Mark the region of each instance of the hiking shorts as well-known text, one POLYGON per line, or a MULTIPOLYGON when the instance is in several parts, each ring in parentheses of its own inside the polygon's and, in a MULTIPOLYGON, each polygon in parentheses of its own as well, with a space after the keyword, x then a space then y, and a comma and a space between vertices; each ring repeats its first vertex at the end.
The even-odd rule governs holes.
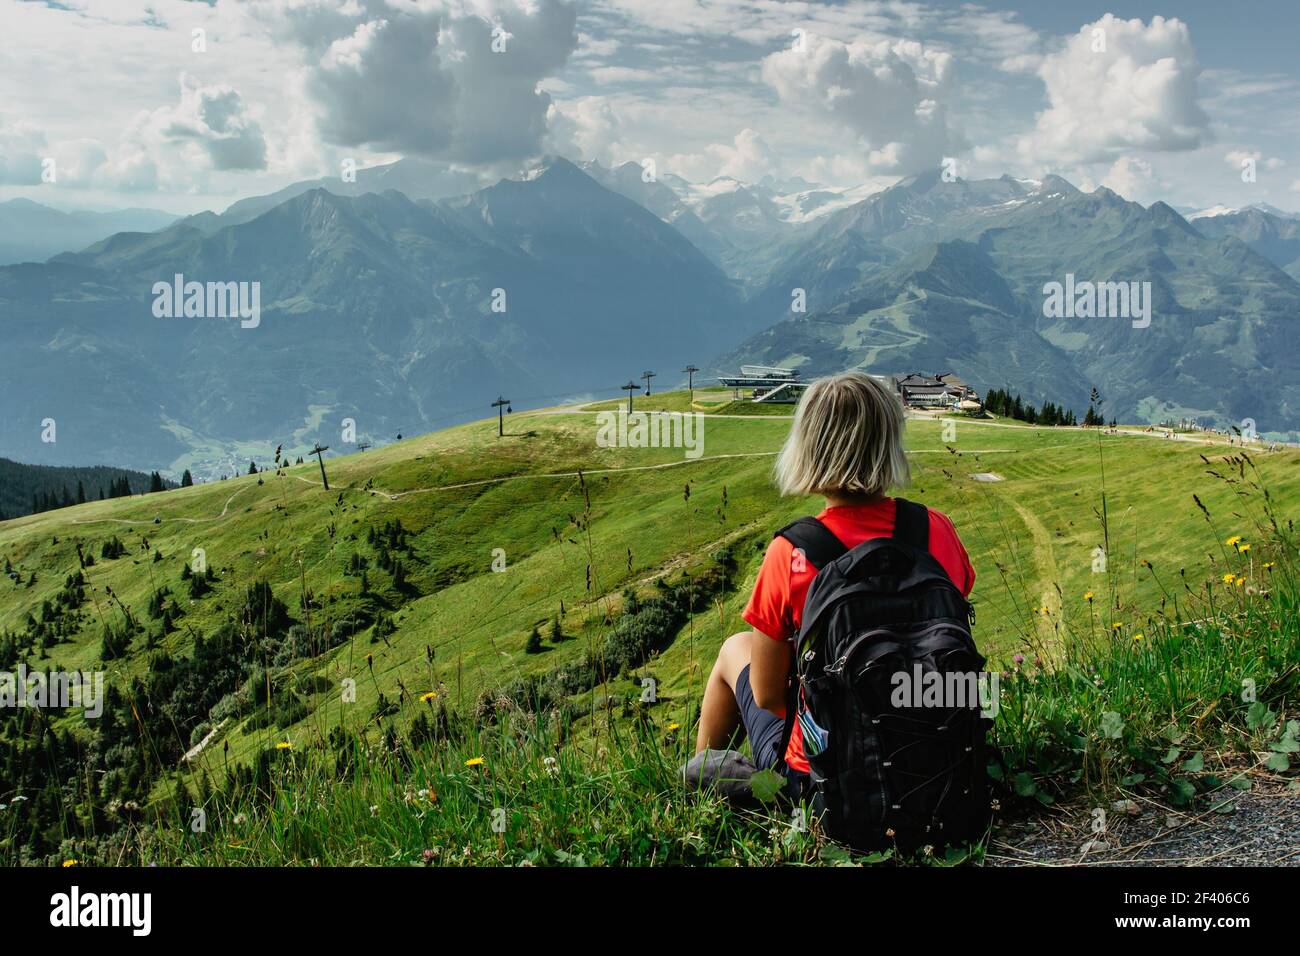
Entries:
POLYGON ((798 780, 801 784, 808 779, 808 775, 788 768, 784 760, 784 753, 780 752, 784 731, 784 719, 757 705, 752 692, 749 679, 750 666, 746 665, 738 675, 735 690, 735 694, 743 725, 750 742, 754 763, 761 769, 771 769, 779 771, 792 780, 798 780))

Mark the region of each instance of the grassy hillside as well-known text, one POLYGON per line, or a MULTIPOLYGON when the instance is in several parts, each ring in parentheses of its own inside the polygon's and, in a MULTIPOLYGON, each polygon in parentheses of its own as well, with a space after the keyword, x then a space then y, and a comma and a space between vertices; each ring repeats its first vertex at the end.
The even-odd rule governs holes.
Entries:
MULTIPOLYGON (((822 843, 805 833, 772 847, 766 823, 672 793, 672 773, 693 744, 693 710, 720 640, 735 631, 763 549, 775 528, 820 503, 777 498, 769 479, 773 457, 788 429, 788 407, 765 415, 706 415, 702 457, 688 460, 678 448, 597 448, 596 411, 616 403, 510 415, 504 437, 486 420, 328 462, 329 492, 314 463, 138 498, 98 502, 0 523, 0 553, 13 569, 0 612, 0 668, 105 670, 110 698, 102 726, 71 709, 45 726, 27 710, 4 716, 4 739, 38 749, 9 750, 0 803, 42 783, 30 763, 47 750, 50 767, 69 774, 41 817, 0 815, 3 857, 232 862, 407 862, 433 839, 476 844, 464 862, 565 861, 554 850, 593 862, 758 861, 815 855, 822 843), (194 806, 206 807, 211 828, 197 835, 182 828, 194 806), (641 704, 645 677, 656 680, 657 703, 641 704), (510 825, 498 832, 489 811, 505 807, 510 825), (626 852, 600 852, 614 832, 626 852), (681 834, 669 852, 654 833, 681 834), (234 839, 237 815, 254 831, 234 839), (542 649, 525 650, 535 627, 542 649)), ((995 666, 1040 682, 998 725, 1019 798, 1047 801, 1071 786, 1124 786, 1161 733, 1222 698, 1232 703, 1243 672, 1279 701, 1294 683, 1298 656, 1287 520, 1300 497, 1300 454, 1285 450, 1246 461, 1226 445, 964 420, 916 419, 907 428, 915 498, 953 517, 976 567, 977 640, 995 666), (1123 760, 1107 751, 1119 739, 1089 723, 1121 707, 1093 686, 1113 666, 1136 749, 1123 760), (1069 741, 1095 731, 1102 743, 1076 748, 1069 741)), ((690 408, 683 392, 636 400, 638 410, 690 408)), ((1150 780, 1190 799, 1203 784, 1150 780)), ((697 391, 696 409, 726 398, 697 391)))

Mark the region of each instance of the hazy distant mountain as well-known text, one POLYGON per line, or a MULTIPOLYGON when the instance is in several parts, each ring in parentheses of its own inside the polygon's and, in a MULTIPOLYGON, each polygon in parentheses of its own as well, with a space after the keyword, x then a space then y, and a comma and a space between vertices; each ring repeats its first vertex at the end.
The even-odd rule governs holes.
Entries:
POLYGON ((937 175, 915 177, 827 218, 778 270, 754 303, 760 318, 785 318, 721 359, 720 368, 744 362, 795 363, 815 374, 853 365, 880 372, 951 370, 978 384, 1019 386, 1029 398, 1059 401, 1083 410, 1092 386, 1102 391, 1107 415, 1150 421, 1187 415, 1229 424, 1252 417, 1265 432, 1300 427, 1300 284, 1235 238, 1209 239, 1162 202, 1145 209, 1103 188, 1085 195, 1057 176, 1038 182, 1009 179, 946 183, 937 175), (1151 326, 1140 330, 1122 318, 1045 318, 1044 284, 1065 281, 1068 273, 1083 281, 1151 282, 1153 309, 1151 326), (806 290, 807 314, 791 314, 791 289, 806 290))
POLYGON ((319 437, 336 445, 340 419, 354 417, 360 437, 374 441, 479 417, 499 393, 526 406, 599 389, 606 395, 644 369, 667 371, 717 352, 749 333, 728 278, 682 235, 639 205, 602 187, 565 160, 555 160, 524 181, 506 181, 457 200, 415 202, 397 191, 348 197, 313 188, 252 219, 209 230, 186 222, 154 235, 122 234, 44 265, 0 267, 0 318, 7 347, 0 356, 10 406, 0 425, 0 453, 40 463, 94 460, 161 467, 195 453, 214 468, 236 442, 307 444, 319 437), (178 273, 195 282, 260 282, 261 325, 245 329, 234 319, 154 318, 152 287, 178 273), (39 442, 40 421, 49 416, 58 422, 57 444, 39 442))
POLYGON ((865 197, 867 190, 845 190, 817 186, 802 180, 780 181, 768 176, 758 184, 745 183, 731 177, 719 177, 706 184, 692 184, 678 177, 664 177, 684 203, 714 236, 718 236, 725 249, 720 260, 727 272, 750 289, 763 282, 775 267, 789 255, 789 250, 815 230, 817 224, 836 210, 846 208, 865 197))
POLYGON ((44 464, 101 461, 147 469, 191 467, 197 478, 245 466, 249 448, 337 443, 342 418, 355 418, 359 438, 373 442, 478 417, 499 394, 527 407, 582 394, 608 394, 646 368, 667 376, 688 362, 796 364, 813 374, 856 365, 876 371, 953 371, 980 387, 1007 385, 1033 401, 1050 400, 1085 410, 1090 387, 1103 391, 1106 414, 1132 421, 1191 416, 1228 424, 1252 417, 1266 434, 1300 427, 1300 285, 1271 261, 1294 265, 1291 222, 1261 209, 1198 219, 1194 227, 1162 202, 1145 209, 1103 188, 1084 194, 1060 177, 945 182, 935 171, 863 198, 799 181, 689 183, 668 173, 649 183, 634 163, 612 169, 551 158, 521 177, 466 193, 447 168, 407 161, 359 173, 357 184, 298 185, 149 232, 122 232, 40 263, 0 266, 0 370, 10 402, 0 422, 0 454, 44 464), (178 274, 191 281, 260 283, 261 325, 245 330, 236 319, 154 317, 154 287, 178 274), (1151 326, 1139 330, 1126 318, 1046 318, 1043 286, 1076 280, 1151 283, 1151 326), (45 418, 57 420, 57 443, 39 441, 45 418), (404 188, 359 192, 384 181, 404 188))
POLYGON ((1230 207, 1222 205, 1217 205, 1201 209, 1186 207, 1175 207, 1190 221, 1206 218, 1218 217, 1251 211, 1257 211, 1285 219, 1295 219, 1300 218, 1300 213, 1291 213, 1265 202, 1257 202, 1241 207, 1230 207))
POLYGON ((107 212, 64 212, 20 197, 0 203, 0 265, 21 262, 41 262, 58 253, 79 250, 118 232, 150 232, 164 227, 176 220, 176 216, 153 209, 126 209, 107 212))
POLYGON ((644 206, 679 231, 746 289, 761 281, 785 255, 787 247, 809 232, 812 221, 864 199, 871 192, 865 188, 847 189, 820 186, 798 177, 783 180, 767 175, 758 184, 750 184, 725 176, 704 184, 693 183, 670 172, 648 182, 641 165, 631 162, 609 169, 594 161, 581 164, 581 168, 602 184, 644 206))
POLYGON ((1300 280, 1300 215, 1288 213, 1266 204, 1258 204, 1245 208, 1198 215, 1191 222, 1200 233, 1213 238, 1232 236, 1248 244, 1252 249, 1282 268, 1295 279, 1300 280))
POLYGON ((322 189, 335 195, 352 196, 395 190, 414 200, 426 199, 437 200, 471 192, 484 185, 475 174, 456 170, 444 164, 414 158, 400 160, 390 164, 357 169, 351 182, 339 175, 297 182, 269 194, 241 199, 219 214, 208 211, 187 217, 177 224, 210 233, 226 226, 248 222, 288 200, 314 189, 322 189))

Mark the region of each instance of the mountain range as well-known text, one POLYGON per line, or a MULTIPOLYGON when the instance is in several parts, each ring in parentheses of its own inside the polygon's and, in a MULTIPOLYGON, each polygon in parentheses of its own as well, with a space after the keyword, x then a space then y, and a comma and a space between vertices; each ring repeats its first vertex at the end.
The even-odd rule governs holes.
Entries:
POLYGON ((193 466, 196 477, 239 466, 240 443, 294 447, 337 438, 342 418, 354 419, 359 439, 375 442, 483 415, 497 395, 535 404, 596 390, 615 394, 626 376, 711 355, 748 333, 731 280, 681 234, 639 205, 600 186, 567 161, 557 160, 524 181, 507 180, 455 200, 415 201, 395 190, 350 197, 310 187, 249 220, 238 214, 227 223, 181 221, 157 233, 121 233, 74 254, 0 269, 0 308, 8 346, 1 359, 11 410, 0 425, 0 447, 17 459, 63 464, 90 460, 166 463, 171 471, 193 466), (157 318, 153 313, 153 286, 178 274, 199 282, 259 282, 262 317, 256 329, 222 318, 157 318), (57 421, 57 443, 41 443, 40 421, 57 421))
POLYGON ((1267 255, 1289 249, 1252 245, 1233 234, 1203 232, 1162 202, 1145 208, 1103 188, 1085 194, 1061 178, 944 182, 937 172, 905 181, 825 219, 814 235, 801 241, 756 300, 767 318, 783 307, 786 316, 726 355, 717 365, 727 369, 741 360, 822 369, 859 366, 875 371, 953 371, 986 387, 1007 385, 1034 398, 1085 408, 1092 388, 1101 390, 1106 415, 1147 422, 1190 417, 1226 426, 1252 418, 1262 432, 1287 432, 1300 425, 1300 384, 1295 377, 1300 285, 1267 255), (1066 282, 1068 276, 1093 282, 1151 283, 1152 321, 1145 329, 1122 318, 1052 319, 1044 316, 1044 285, 1066 282), (807 313, 790 312, 792 288, 806 291, 807 313))
POLYGON ((104 212, 80 211, 65 212, 27 199, 18 198, 0 202, 0 265, 29 261, 42 261, 60 252, 83 248, 119 232, 157 230, 178 219, 175 215, 152 209, 127 209, 104 212))
POLYGON ((0 315, 7 347, 0 356, 10 407, 0 423, 0 454, 53 465, 101 461, 206 477, 246 469, 246 459, 282 444, 291 449, 339 443, 343 419, 355 420, 358 440, 375 442, 485 415, 498 395, 527 406, 587 395, 612 395, 643 370, 658 371, 664 384, 691 361, 717 374, 744 362, 797 365, 809 376, 852 366, 878 372, 953 371, 980 388, 1007 386, 1029 399, 1085 409, 1092 388, 1102 392, 1104 414, 1133 422, 1193 416, 1223 426, 1251 418, 1265 434, 1299 428, 1297 220, 1258 207, 1188 220, 1163 202, 1143 208, 1104 188, 1084 193, 1060 177, 947 181, 935 171, 867 196, 799 181, 689 183, 669 173, 652 177, 634 163, 612 168, 552 157, 521 176, 484 187, 447 168, 411 160, 357 172, 356 181, 318 179, 155 228, 123 231, 38 262, 0 266, 0 315), (1122 317, 1071 319, 1044 316, 1044 285, 1077 280, 1151 283, 1152 322, 1140 329, 1122 317), (154 285, 184 281, 259 283, 261 316, 255 329, 226 318, 156 318, 154 285), (58 421, 58 441, 40 441, 45 418, 58 421))

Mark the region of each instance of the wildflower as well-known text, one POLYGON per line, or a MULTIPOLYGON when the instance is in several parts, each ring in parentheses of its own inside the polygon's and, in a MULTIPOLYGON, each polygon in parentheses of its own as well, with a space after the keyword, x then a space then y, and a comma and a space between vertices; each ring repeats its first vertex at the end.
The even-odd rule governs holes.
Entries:
POLYGON ((675 722, 668 724, 666 728, 667 732, 672 732, 680 729, 680 725, 675 722))
POLYGON ((1140 641, 1144 638, 1144 634, 1142 632, 1138 632, 1133 635, 1133 641, 1140 641))
POLYGON ((479 756, 465 760, 465 767, 474 767, 483 765, 485 761, 483 757, 479 756))
POLYGON ((1024 658, 1022 654, 1017 653, 1013 656, 1013 660, 1016 665, 1023 663, 1024 658))
POLYGON ((435 849, 427 848, 423 850, 422 855, 423 861, 426 866, 431 865, 436 856, 435 849))
POLYGON ((78 861, 74 859, 68 859, 62 862, 62 868, 70 868, 78 865, 78 861))
POLYGON ((1226 540, 1226 545, 1230 547, 1237 545, 1240 541, 1244 540, 1242 535, 1233 535, 1226 540))
POLYGON ((1117 631, 1122 629, 1124 625, 1120 622, 1116 622, 1112 624, 1113 629, 1117 631))
POLYGON ((1263 570, 1270 570, 1275 566, 1275 562, 1270 561, 1268 562, 1264 562, 1262 566, 1263 570))
POLYGON ((285 741, 281 741, 276 744, 276 750, 287 750, 292 748, 292 743, 285 741))
POLYGON ((372 805, 368 808, 372 817, 378 817, 379 813, 379 805, 372 805))
POLYGON ((247 815, 241 812, 236 815, 233 820, 235 825, 241 825, 247 822, 247 815))
POLYGON ((420 701, 427 703, 433 700, 437 697, 437 692, 431 691, 424 694, 420 697, 420 701))
POLYGON ((1238 576, 1235 581, 1235 585, 1238 587, 1244 586, 1246 579, 1244 576, 1238 576))
POLYGON ((885 830, 885 836, 890 839, 893 839, 895 835, 895 831, 892 827, 885 830))
POLYGON ((1248 542, 1237 545, 1237 549, 1239 553, 1246 553, 1251 550, 1251 546, 1248 542))
POLYGON ((1095 594, 1091 591, 1087 591, 1083 596, 1084 600, 1089 603, 1092 603, 1095 594))
POLYGON ((1236 575, 1230 572, 1224 574, 1222 579, 1224 583, 1228 584, 1232 584, 1234 582, 1236 575))

